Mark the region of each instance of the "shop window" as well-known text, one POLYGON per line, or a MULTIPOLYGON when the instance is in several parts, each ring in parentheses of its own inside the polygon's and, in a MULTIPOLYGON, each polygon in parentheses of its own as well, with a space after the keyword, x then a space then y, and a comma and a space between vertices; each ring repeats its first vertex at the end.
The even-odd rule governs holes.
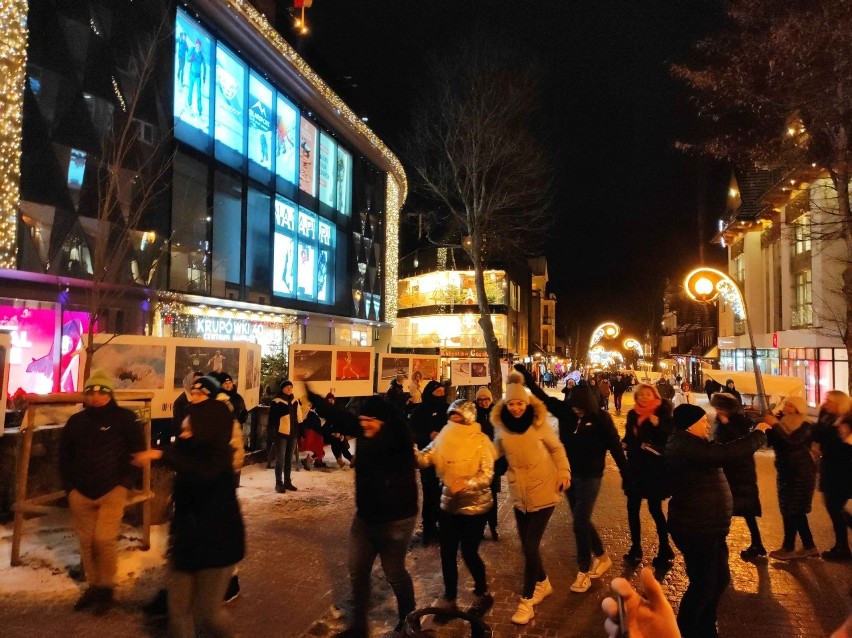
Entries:
POLYGON ((212 292, 214 296, 231 298, 227 292, 239 290, 242 247, 242 185, 239 179, 217 171, 214 184, 212 266, 212 292))
POLYGON ((174 174, 172 190, 172 224, 173 230, 170 253, 171 260, 169 285, 172 290, 204 294, 209 293, 209 240, 208 229, 213 219, 207 206, 207 182, 208 170, 206 166, 179 153, 175 158, 173 170, 174 174))
POLYGON ((269 295, 271 257, 269 235, 270 237, 270 217, 271 195, 249 188, 247 199, 246 232, 246 283, 250 294, 269 295))

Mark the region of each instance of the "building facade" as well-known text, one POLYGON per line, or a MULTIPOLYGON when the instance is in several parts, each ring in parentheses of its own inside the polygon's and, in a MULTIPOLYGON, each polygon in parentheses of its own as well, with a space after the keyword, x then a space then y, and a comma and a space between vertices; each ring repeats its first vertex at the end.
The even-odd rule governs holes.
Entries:
POLYGON ((0 232, 0 329, 13 332, 12 365, 24 365, 18 379, 31 390, 36 385, 28 362, 43 355, 53 390, 60 386, 64 332, 86 332, 92 313, 93 288, 100 290, 96 331, 257 341, 268 354, 294 343, 365 345, 390 341, 390 326, 396 319, 399 209, 406 196, 406 177, 399 161, 251 4, 240 0, 199 0, 176 4, 163 0, 132 2, 37 0, 10 3, 9 38, 4 44, 0 75, 9 95, 0 142, 3 151, 0 232), (106 278, 95 272, 106 256, 120 251, 124 259, 106 278))
POLYGON ((531 280, 530 324, 530 348, 529 355, 541 354, 546 357, 555 357, 557 353, 556 348, 556 295, 547 292, 548 275, 547 262, 545 256, 541 256, 530 259, 531 280))
MULTIPOLYGON (((800 169, 785 171, 757 171, 733 175, 729 189, 727 217, 721 222, 717 238, 728 250, 728 271, 743 293, 753 330, 760 369, 766 373, 800 377, 804 381, 809 406, 818 406, 829 389, 848 389, 848 358, 838 325, 838 318, 845 323, 845 302, 842 295, 842 273, 845 266, 845 245, 831 229, 837 224, 836 194, 827 176, 816 169, 800 169)), ((736 320, 730 307, 720 301, 718 344, 721 370, 752 370, 750 346, 746 322, 736 320)))

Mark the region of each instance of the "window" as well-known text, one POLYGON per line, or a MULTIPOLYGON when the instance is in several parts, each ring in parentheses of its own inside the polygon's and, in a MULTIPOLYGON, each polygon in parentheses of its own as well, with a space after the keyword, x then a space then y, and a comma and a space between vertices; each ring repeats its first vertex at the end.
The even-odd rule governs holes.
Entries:
POLYGON ((246 226, 246 283, 249 293, 269 295, 270 269, 270 261, 271 257, 269 237, 270 229, 270 209, 271 199, 270 195, 251 188, 248 191, 246 226))
POLYGON ((742 252, 741 254, 734 258, 734 277, 741 290, 744 286, 745 274, 745 256, 742 252))
POLYGON ((212 277, 213 296, 233 298, 240 286, 241 251, 242 245, 242 187, 239 179, 217 171, 215 178, 215 186, 213 211, 212 277))
POLYGON ((795 328, 808 327, 813 325, 812 284, 812 270, 806 270, 795 275, 795 306, 793 310, 792 325, 795 328))
POLYGON ((170 288, 174 290, 199 293, 209 292, 208 280, 209 250, 208 228, 212 219, 207 208, 207 166, 181 154, 177 154, 174 163, 174 175, 172 191, 173 231, 171 246, 170 288))
POLYGON ((811 251, 811 213, 803 213, 794 223, 794 254, 803 254, 811 251))

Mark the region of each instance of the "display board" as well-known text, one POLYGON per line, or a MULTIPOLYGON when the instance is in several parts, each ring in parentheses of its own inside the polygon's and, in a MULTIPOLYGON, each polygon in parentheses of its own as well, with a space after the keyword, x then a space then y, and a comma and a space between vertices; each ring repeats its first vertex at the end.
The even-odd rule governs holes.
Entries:
POLYGON ((458 359, 451 361, 451 380, 452 384, 458 386, 483 385, 490 382, 490 374, 488 361, 484 359, 458 359))
POLYGON ((272 154, 273 144, 272 137, 273 97, 274 93, 271 86, 252 71, 249 78, 248 137, 248 158, 268 170, 272 171, 272 154))
POLYGON ((373 347, 331 346, 301 344, 290 346, 290 372, 292 381, 305 380, 310 384, 312 390, 323 395, 331 392, 337 397, 369 396, 373 393, 374 381, 373 364, 375 356, 373 347))
MULTIPOLYGON (((255 343, 168 337, 153 337, 134 335, 96 335, 95 341, 99 346, 93 356, 92 369, 102 369, 114 380, 116 389, 146 390, 156 394, 152 404, 152 418, 171 418, 173 401, 183 392, 183 380, 195 370, 203 372, 225 371, 231 375, 249 410, 260 402, 260 346, 255 343)), ((81 361, 81 371, 85 367, 81 361)))
POLYGON ((213 57, 213 41, 209 34, 183 10, 178 8, 176 14, 175 43, 174 114, 176 127, 183 125, 209 135, 210 123, 210 93, 213 57))

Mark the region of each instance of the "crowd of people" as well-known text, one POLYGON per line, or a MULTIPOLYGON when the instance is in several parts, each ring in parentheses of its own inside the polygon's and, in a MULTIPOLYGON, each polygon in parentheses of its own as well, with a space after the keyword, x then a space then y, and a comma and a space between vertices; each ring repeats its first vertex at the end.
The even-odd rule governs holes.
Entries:
MULTIPOLYGON (((641 598, 622 578, 612 581, 637 635, 716 637, 716 609, 730 580, 727 539, 732 516, 743 516, 752 537, 740 554, 747 561, 768 557, 783 561, 819 556, 807 521, 817 477, 836 536, 834 547, 820 554, 825 560, 851 561, 848 533, 852 520, 844 507, 852 492, 852 401, 844 392, 830 391, 813 424, 803 399, 788 398, 778 414, 768 412, 756 426, 746 418, 739 394, 730 386, 710 395, 716 418, 712 424, 685 381, 670 399, 654 384, 638 383, 627 375, 566 381, 563 400, 547 394, 524 366, 516 364, 498 401, 487 386, 477 390, 474 401, 449 401, 445 384, 418 380, 415 393, 403 391, 405 379, 394 379, 387 395, 375 395, 342 409, 331 395, 316 394, 308 380, 306 398, 295 399, 291 380, 282 382, 269 410, 268 430, 277 492, 296 491, 291 472, 302 461, 297 450, 308 448, 315 464, 323 461, 327 444, 339 465, 355 469, 355 513, 349 533, 348 568, 354 606, 341 638, 369 636, 370 574, 377 556, 398 604, 398 632, 417 604, 405 557, 412 542, 439 544, 444 593, 432 604, 440 618, 460 613, 458 553, 474 581, 474 601, 464 612, 482 617, 493 605, 485 563, 479 552, 486 530, 498 541, 497 496, 505 473, 524 566, 518 581, 518 604, 510 620, 519 626, 528 623, 554 589, 539 551, 556 505, 565 497, 571 510, 578 571, 569 591, 581 594, 614 566, 592 519, 608 453, 621 474, 631 541, 624 563, 635 568, 645 555, 639 513, 645 500, 657 531, 655 568, 665 573, 680 550, 689 582, 676 619, 650 569, 640 575, 648 599, 641 598), (767 552, 757 521, 762 512, 753 454, 766 443, 775 450, 779 502, 785 534, 779 548, 767 552), (608 408, 611 395, 618 414, 622 396, 633 386, 635 399, 620 437, 608 408), (639 630, 645 620, 658 630, 639 630), (418 514, 422 530, 415 536, 418 514), (559 427, 550 426, 548 412, 559 427)), ((170 583, 158 598, 168 614, 171 636, 194 636, 197 628, 221 636, 232 636, 220 604, 238 590, 235 568, 245 553, 245 533, 236 493, 243 453, 241 431, 246 408, 229 375, 223 372, 189 377, 184 400, 176 402, 173 444, 148 450, 133 415, 114 404, 111 381, 99 372, 86 381, 84 409, 65 426, 60 447, 62 477, 68 494, 89 585, 74 607, 104 613, 111 607, 115 573, 115 541, 128 488, 134 484, 134 468, 158 459, 175 469, 174 512, 169 545, 170 583)), ((613 601, 606 600, 607 631, 614 631, 613 601)))

